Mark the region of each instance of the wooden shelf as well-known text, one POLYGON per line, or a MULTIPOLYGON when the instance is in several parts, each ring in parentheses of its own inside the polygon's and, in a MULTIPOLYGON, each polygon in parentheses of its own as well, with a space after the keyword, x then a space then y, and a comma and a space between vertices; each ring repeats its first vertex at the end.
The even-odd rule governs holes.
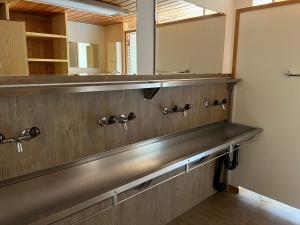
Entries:
POLYGON ((29 75, 65 75, 69 73, 68 56, 68 47, 66 27, 66 13, 61 13, 49 16, 23 12, 17 13, 11 12, 10 15, 12 20, 26 22, 26 31, 25 35, 26 39, 27 53, 28 61, 27 59, 29 75))
POLYGON ((66 63, 69 61, 66 59, 50 59, 34 58, 28 58, 28 62, 42 62, 57 63, 66 63))
POLYGON ((27 38, 42 39, 50 40, 53 39, 65 39, 68 37, 64 35, 50 34, 44 33, 30 32, 26 32, 26 34, 27 38))

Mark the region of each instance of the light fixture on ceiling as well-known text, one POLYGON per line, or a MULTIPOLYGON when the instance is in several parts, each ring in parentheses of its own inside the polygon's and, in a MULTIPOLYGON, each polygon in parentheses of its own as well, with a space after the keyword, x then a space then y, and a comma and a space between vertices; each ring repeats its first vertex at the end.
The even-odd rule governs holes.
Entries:
POLYGON ((120 7, 105 3, 93 0, 27 0, 27 1, 46 4, 51 5, 57 6, 70 9, 88 12, 91 13, 103 15, 107 16, 120 15, 127 15, 130 13, 126 10, 120 7))

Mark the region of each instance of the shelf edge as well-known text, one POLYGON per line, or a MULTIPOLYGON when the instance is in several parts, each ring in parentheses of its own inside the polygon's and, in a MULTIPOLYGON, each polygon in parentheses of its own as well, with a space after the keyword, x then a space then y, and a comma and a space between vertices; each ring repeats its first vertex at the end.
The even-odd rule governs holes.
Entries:
POLYGON ((4 84, 0 85, 0 96, 18 96, 29 95, 52 94, 82 93, 97 92, 109 91, 130 90, 134 90, 156 88, 181 87, 182 86, 206 85, 221 84, 234 84, 239 83, 242 79, 237 79, 231 78, 225 77, 227 78, 204 78, 182 79, 174 79, 142 80, 120 81, 79 82, 59 83, 40 83, 36 84, 32 83, 18 84, 4 84))

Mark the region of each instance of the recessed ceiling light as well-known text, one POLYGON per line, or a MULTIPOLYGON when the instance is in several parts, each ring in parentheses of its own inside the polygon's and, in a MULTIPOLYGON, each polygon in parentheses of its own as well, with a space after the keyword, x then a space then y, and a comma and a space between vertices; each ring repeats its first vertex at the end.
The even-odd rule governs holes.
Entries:
POLYGON ((75 10, 83 11, 91 13, 109 16, 118 15, 127 15, 130 13, 126 10, 120 7, 101 2, 100 2, 93 0, 26 0, 28 1, 40 3, 57 6, 75 10))

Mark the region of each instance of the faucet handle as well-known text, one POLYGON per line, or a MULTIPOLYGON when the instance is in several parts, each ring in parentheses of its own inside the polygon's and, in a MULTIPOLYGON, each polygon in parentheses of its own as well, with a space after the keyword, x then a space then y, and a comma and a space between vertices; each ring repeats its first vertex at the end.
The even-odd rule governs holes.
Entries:
POLYGON ((168 108, 166 106, 163 111, 163 114, 166 115, 170 112, 168 108))
POLYGON ((188 111, 189 110, 191 109, 191 105, 190 104, 186 104, 184 108, 184 110, 188 111))
POLYGON ((22 153, 23 152, 22 141, 28 141, 40 135, 41 133, 40 129, 37 127, 31 127, 33 128, 24 129, 19 136, 11 138, 6 139, 4 135, 2 134, 0 134, 0 144, 2 144, 15 143, 18 153, 22 153))
POLYGON ((226 109, 225 103, 226 105, 227 103, 227 99, 226 98, 221 101, 217 100, 214 101, 214 105, 217 106, 221 106, 223 111, 227 110, 226 109))
POLYGON ((1 143, 5 140, 5 136, 1 133, 0 134, 0 143, 1 143))
POLYGON ((132 112, 130 114, 129 112, 128 119, 129 121, 132 120, 136 119, 136 114, 132 112))
POLYGON ((40 135, 41 133, 40 129, 37 127, 33 127, 29 130, 29 134, 30 138, 34 138, 40 135))
POLYGON ((187 118, 187 111, 191 109, 191 105, 190 104, 186 104, 182 110, 184 117, 187 118))
POLYGON ((31 127, 33 128, 24 129, 21 133, 21 136, 18 137, 19 142, 20 141, 25 140, 29 140, 36 137, 40 135, 41 132, 39 128, 35 127, 31 127))
POLYGON ((106 117, 102 117, 98 122, 101 127, 108 125, 109 125, 108 119, 106 117))
POLYGON ((219 100, 215 100, 214 103, 215 107, 216 106, 220 105, 219 100))
POLYGON ((123 127, 124 131, 127 131, 128 129, 127 123, 129 119, 127 118, 129 117, 123 114, 122 114, 120 115, 119 115, 117 119, 117 123, 120 123, 123 127))
POLYGON ((123 114, 121 114, 120 116, 119 114, 119 119, 121 123, 127 122, 128 120, 128 116, 127 116, 123 114))
POLYGON ((173 108, 173 112, 179 112, 180 110, 178 106, 176 104, 173 108))
POLYGON ((111 116, 110 118, 109 116, 108 123, 107 125, 114 124, 118 121, 117 120, 116 116, 111 116))
POLYGON ((222 100, 221 105, 224 112, 226 109, 225 103, 226 105, 227 103, 227 99, 226 98, 222 100))

